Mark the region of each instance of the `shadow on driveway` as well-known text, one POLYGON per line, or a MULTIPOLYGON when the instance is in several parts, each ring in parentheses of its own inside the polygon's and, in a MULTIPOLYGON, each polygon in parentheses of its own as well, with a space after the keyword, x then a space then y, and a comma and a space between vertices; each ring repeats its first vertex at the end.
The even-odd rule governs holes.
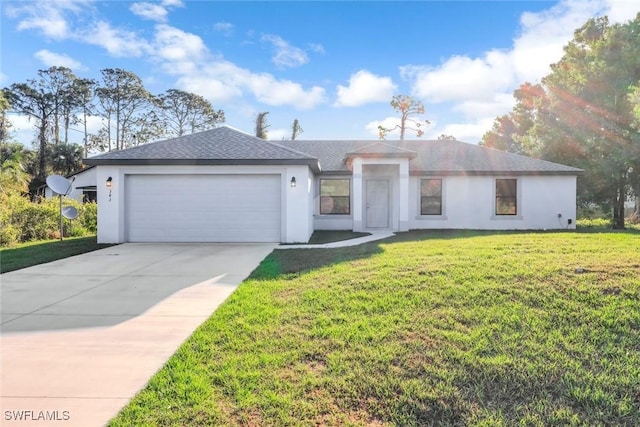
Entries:
MULTIPOLYGON (((229 293, 241 282, 276 245, 272 244, 124 244, 8 273, 2 274, 0 292, 1 334, 24 332, 111 326, 139 316, 177 292, 205 282, 210 286, 228 288, 229 293)), ((180 313, 179 307, 164 308, 173 315, 180 313)))

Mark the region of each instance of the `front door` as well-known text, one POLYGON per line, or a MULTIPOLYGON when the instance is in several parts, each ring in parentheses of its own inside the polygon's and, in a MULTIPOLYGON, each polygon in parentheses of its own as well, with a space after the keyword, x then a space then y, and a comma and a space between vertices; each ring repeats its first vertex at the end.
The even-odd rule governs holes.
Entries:
POLYGON ((371 179, 366 181, 366 228, 389 228, 389 180, 371 179))

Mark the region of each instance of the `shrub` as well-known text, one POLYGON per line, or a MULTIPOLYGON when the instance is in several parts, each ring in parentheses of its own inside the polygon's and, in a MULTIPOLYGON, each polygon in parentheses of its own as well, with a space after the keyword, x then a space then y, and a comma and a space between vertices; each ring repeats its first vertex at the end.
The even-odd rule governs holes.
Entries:
MULTIPOLYGON (((0 214, 0 244, 5 246, 30 241, 56 239, 60 238, 59 227, 59 202, 58 197, 37 202, 33 202, 17 193, 5 193, 0 196, 2 207, 0 214)), ((79 214, 77 219, 71 220, 63 219, 63 227, 64 235, 77 237, 91 234, 96 232, 97 209, 95 203, 84 205, 72 199, 63 199, 63 206, 75 206, 79 214)))
POLYGON ((577 227, 590 228, 610 228, 612 224, 610 219, 604 218, 581 218, 583 219, 578 219, 576 223, 577 227))
POLYGON ((97 205, 94 201, 90 203, 85 203, 80 211, 79 221, 80 221, 86 230, 92 233, 97 233, 97 205))

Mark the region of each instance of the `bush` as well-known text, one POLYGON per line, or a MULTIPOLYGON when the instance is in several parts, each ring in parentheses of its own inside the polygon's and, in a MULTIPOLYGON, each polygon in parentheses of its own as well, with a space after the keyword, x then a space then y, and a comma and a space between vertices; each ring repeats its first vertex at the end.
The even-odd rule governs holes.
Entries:
MULTIPOLYGON (((59 202, 58 197, 37 202, 33 202, 17 193, 5 193, 0 196, 0 203, 2 207, 0 214, 0 244, 6 246, 24 242, 56 239, 60 238, 59 227, 59 202)), ((95 203, 84 205, 72 199, 64 199, 63 206, 75 206, 79 214, 77 219, 71 220, 63 219, 63 231, 65 236, 74 237, 86 236, 96 232, 97 210, 95 203)))
POLYGON ((606 218, 581 218, 583 219, 578 219, 576 223, 577 227, 588 228, 611 228, 612 224, 610 219, 606 218))
POLYGON ((97 205, 94 201, 90 203, 85 203, 82 207, 79 220, 82 224, 89 232, 93 233, 97 233, 97 205))

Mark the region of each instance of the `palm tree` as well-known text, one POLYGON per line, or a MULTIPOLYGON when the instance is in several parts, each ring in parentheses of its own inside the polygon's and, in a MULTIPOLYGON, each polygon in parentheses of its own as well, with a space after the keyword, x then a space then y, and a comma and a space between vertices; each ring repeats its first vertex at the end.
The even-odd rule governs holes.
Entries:
POLYGON ((68 175, 82 169, 82 160, 84 152, 83 147, 76 144, 69 144, 67 145, 62 144, 50 146, 49 154, 53 171, 62 175, 68 175))

